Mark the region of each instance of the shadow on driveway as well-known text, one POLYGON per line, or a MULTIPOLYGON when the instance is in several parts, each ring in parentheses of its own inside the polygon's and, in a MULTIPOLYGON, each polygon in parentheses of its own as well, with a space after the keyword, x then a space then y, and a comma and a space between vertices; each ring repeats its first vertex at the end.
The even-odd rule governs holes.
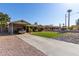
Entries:
POLYGON ((0 36, 8 36, 19 35, 17 34, 11 34, 7 32, 0 32, 0 36))

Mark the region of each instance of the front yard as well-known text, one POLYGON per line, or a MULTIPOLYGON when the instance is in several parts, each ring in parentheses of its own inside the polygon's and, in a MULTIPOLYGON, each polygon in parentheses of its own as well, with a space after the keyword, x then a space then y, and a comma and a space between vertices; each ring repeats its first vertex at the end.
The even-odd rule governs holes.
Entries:
POLYGON ((56 32, 32 32, 32 35, 43 36, 41 37, 53 38, 57 38, 62 36, 63 34, 56 32))
POLYGON ((55 38, 57 40, 68 42, 72 43, 79 44, 79 33, 73 33, 67 32, 69 33, 64 33, 52 32, 32 32, 32 35, 35 35, 43 37, 51 38, 55 38))

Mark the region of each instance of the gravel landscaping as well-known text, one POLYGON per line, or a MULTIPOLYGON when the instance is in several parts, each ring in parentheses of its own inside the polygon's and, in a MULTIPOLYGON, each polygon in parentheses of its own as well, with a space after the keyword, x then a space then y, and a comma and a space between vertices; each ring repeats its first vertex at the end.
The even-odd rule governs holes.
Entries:
POLYGON ((79 33, 67 33, 65 34, 61 37, 60 38, 56 38, 56 40, 59 40, 68 42, 72 43, 79 44, 79 33))

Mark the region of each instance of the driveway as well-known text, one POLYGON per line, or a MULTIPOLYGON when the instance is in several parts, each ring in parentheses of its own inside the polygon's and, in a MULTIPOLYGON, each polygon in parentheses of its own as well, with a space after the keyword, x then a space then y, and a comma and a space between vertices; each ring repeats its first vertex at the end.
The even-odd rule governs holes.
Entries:
POLYGON ((34 47, 30 45, 24 41, 20 39, 18 39, 15 35, 11 35, 5 36, 7 35, 3 36, 4 35, 0 36, 0 56, 45 56, 45 54, 39 50, 34 47))
POLYGON ((16 36, 28 43, 35 47, 47 55, 52 56, 79 56, 79 45, 71 43, 60 41, 53 39, 45 38, 37 36, 32 35, 25 33, 27 34, 18 35, 16 36))

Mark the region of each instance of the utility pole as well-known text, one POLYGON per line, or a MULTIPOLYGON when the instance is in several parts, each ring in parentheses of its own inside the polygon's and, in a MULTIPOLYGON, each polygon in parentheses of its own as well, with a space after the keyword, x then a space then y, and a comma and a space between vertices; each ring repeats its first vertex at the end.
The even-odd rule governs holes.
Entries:
POLYGON ((60 29, 61 28, 61 24, 59 24, 60 29))
POLYGON ((68 11, 67 9, 68 15, 68 29, 70 26, 70 13, 72 10, 70 8, 68 11))
POLYGON ((66 13, 65 16, 65 26, 66 28, 67 17, 66 13))

